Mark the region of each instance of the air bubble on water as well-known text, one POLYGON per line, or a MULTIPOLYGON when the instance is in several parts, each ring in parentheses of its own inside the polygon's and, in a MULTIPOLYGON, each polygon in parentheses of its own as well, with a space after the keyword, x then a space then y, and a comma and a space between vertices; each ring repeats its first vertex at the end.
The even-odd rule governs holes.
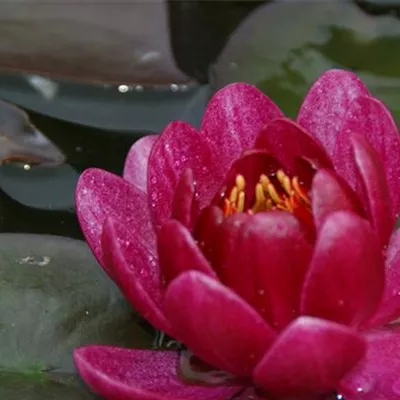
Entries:
POLYGON ((179 90, 179 85, 173 83, 173 84, 170 85, 170 90, 173 92, 178 92, 179 90))
POLYGON ((123 94, 129 92, 131 89, 128 85, 122 84, 118 86, 118 91, 123 94))

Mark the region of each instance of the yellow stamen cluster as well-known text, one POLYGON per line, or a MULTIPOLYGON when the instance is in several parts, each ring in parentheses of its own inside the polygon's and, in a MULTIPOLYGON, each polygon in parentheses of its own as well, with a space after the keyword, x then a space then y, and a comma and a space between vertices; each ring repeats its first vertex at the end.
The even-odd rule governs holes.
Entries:
MULTIPOLYGON (((307 194, 303 189, 300 184, 298 177, 289 178, 281 169, 276 174, 276 179, 279 183, 278 190, 269 177, 264 174, 261 175, 258 182, 255 187, 254 204, 246 211, 251 214, 263 211, 278 210, 293 212, 299 207, 303 206, 308 210, 310 206, 310 201, 307 194)), ((245 187, 246 183, 243 175, 237 175, 235 185, 232 189, 228 198, 224 199, 224 215, 228 216, 237 212, 243 212, 245 204, 245 187)))

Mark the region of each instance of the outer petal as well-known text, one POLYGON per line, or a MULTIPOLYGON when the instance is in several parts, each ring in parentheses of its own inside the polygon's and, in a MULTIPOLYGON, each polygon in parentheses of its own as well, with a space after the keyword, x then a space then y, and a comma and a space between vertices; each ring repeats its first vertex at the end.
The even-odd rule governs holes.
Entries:
POLYGON ((277 339, 271 348, 257 366, 254 372, 254 382, 268 393, 279 398, 292 396, 296 398, 309 395, 328 394, 334 390, 340 380, 365 354, 366 344, 362 336, 356 332, 342 325, 309 317, 300 317, 291 324, 277 339))
POLYGON ((263 126, 274 119, 283 116, 282 112, 279 109, 271 100, 260 91, 253 86, 243 83, 235 83, 227 86, 216 93, 210 101, 204 115, 201 128, 202 134, 210 145, 224 170, 228 170, 233 160, 239 156, 243 150, 252 148, 257 135, 263 126))
POLYGON ((336 211, 350 211, 358 214, 361 213, 360 207, 355 198, 350 193, 351 189, 346 186, 346 182, 342 181, 331 171, 322 169, 317 172, 313 180, 311 193, 312 203, 312 210, 316 227, 319 229, 327 217, 332 213, 336 211))
POLYGON ((300 109, 297 121, 303 127, 322 144, 329 155, 333 157, 337 137, 342 128, 345 114, 353 100, 362 95, 369 95, 368 90, 355 74, 346 71, 333 69, 323 74, 313 85, 306 97, 300 109))
POLYGON ((255 148, 265 149, 271 152, 286 169, 293 174, 297 174, 297 161, 301 158, 308 161, 316 168, 332 168, 332 164, 328 155, 320 144, 300 126, 289 119, 281 118, 273 121, 264 127, 257 138, 255 148))
POLYGON ((104 225, 102 241, 105 261, 111 270, 116 282, 129 302, 133 305, 136 310, 154 326, 164 332, 171 333, 171 328, 162 311, 162 295, 160 277, 157 260, 153 253, 148 253, 146 249, 137 242, 135 238, 135 232, 127 225, 123 224, 107 219, 104 225))
POLYGON ((158 135, 148 135, 141 138, 134 143, 130 149, 126 158, 123 173, 123 178, 134 185, 143 192, 147 192, 147 172, 149 155, 154 144, 158 137, 158 135))
POLYGON ((128 224, 136 234, 136 241, 146 248, 150 253, 154 253, 155 245, 155 235, 150 220, 146 194, 116 175, 100 169, 87 169, 80 177, 77 185, 75 197, 77 214, 82 230, 89 245, 100 264, 109 272, 107 268, 104 264, 102 247, 101 246, 101 237, 104 221, 108 217, 120 222, 128 224))
POLYGON ((238 376, 250 376, 254 367, 267 350, 275 335, 273 331, 252 308, 233 292, 215 280, 195 271, 191 271, 181 275, 172 282, 167 290, 165 298, 165 310, 175 332, 175 336, 192 350, 198 357, 214 366, 238 376))
POLYGON ((231 398, 236 393, 240 391, 240 387, 229 387, 225 386, 215 387, 200 386, 186 383, 179 378, 177 371, 179 360, 179 352, 169 351, 158 351, 126 349, 103 346, 89 346, 74 350, 74 361, 81 376, 93 391, 108 400, 225 400, 231 398))
POLYGON ((400 318, 400 251, 396 255, 392 256, 386 260, 385 288, 382 301, 374 317, 368 322, 367 326, 378 326, 389 323, 400 318))
POLYGON ((395 330, 384 330, 372 333, 367 335, 368 347, 366 356, 358 365, 342 382, 338 390, 343 394, 345 399, 354 400, 398 400, 400 396, 400 381, 398 372, 400 369, 400 335, 399 328, 395 330))
POLYGON ((183 122, 176 121, 167 126, 153 147, 149 158, 148 177, 149 206, 156 226, 162 225, 171 216, 173 196, 184 169, 191 169, 199 196, 199 204, 201 208, 209 204, 220 186, 224 177, 217 158, 211 151, 205 140, 193 127, 183 122))
POLYGON ((350 133, 347 135, 339 137, 335 162, 336 169, 341 176, 348 182, 357 193, 368 216, 377 231, 383 246, 386 246, 395 222, 392 212, 390 196, 382 161, 365 136, 358 133, 350 133), (352 154, 347 154, 350 147, 352 154))
POLYGON ((260 213, 249 217, 241 228, 235 232, 236 236, 231 250, 220 273, 221 280, 257 309, 267 322, 277 329, 281 329, 294 319, 299 313, 300 294, 303 281, 311 256, 312 248, 306 240, 298 220, 288 213, 276 211, 278 212, 260 213))
POLYGON ((381 250, 376 236, 368 222, 353 214, 346 212, 337 212, 328 217, 321 229, 316 243, 313 258, 304 285, 301 308, 302 314, 324 318, 345 324, 357 326, 366 320, 374 313, 382 295, 384 284, 384 268, 381 250))
POLYGON ((199 207, 197 199, 198 195, 196 191, 196 185, 194 180, 193 173, 190 169, 186 169, 183 173, 177 185, 173 199, 171 217, 179 221, 184 225, 191 230, 194 225, 199 213, 199 207))
POLYGON ((162 226, 158 233, 158 248, 159 262, 162 269, 163 280, 168 283, 182 273, 191 270, 196 270, 204 273, 215 279, 217 278, 215 273, 197 245, 190 233, 182 224, 177 221, 171 220, 162 226))
POLYGON ((386 255, 385 288, 382 302, 373 318, 368 322, 368 326, 378 326, 389 323, 400 318, 400 230, 396 230, 393 234, 390 241, 386 255))
MULTIPOLYGON (((392 207, 391 212, 393 216, 397 216, 400 205, 400 137, 395 123, 389 111, 385 105, 377 99, 367 96, 361 96, 352 102, 346 115, 340 137, 347 136, 352 132, 356 132, 364 134, 368 141, 377 152, 383 163, 385 174, 389 189, 392 207)), ((351 152, 349 141, 342 140, 338 140, 338 145, 347 146, 347 149, 337 149, 341 154, 351 152)), ((337 167, 341 167, 340 162, 337 167)))

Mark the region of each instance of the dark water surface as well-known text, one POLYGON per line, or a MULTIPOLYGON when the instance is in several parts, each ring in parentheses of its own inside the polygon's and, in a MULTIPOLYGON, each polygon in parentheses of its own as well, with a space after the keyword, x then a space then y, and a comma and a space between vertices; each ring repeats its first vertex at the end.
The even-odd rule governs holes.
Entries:
POLYGON ((26 77, 17 74, 0 76, 0 97, 27 109, 34 124, 66 153, 68 165, 52 168, 32 166, 28 171, 21 165, 0 166, 0 230, 4 232, 31 232, 49 233, 81 238, 73 207, 73 191, 79 173, 87 167, 101 167, 116 173, 121 173, 125 156, 132 143, 144 134, 160 131, 170 120, 182 119, 198 126, 205 105, 211 92, 232 81, 244 81, 256 84, 280 105, 289 116, 295 115, 305 93, 317 76, 327 69, 336 67, 354 70, 367 84, 373 93, 388 104, 398 122, 400 121, 400 1, 364 1, 220 1, 216 2, 190 1, 168 2, 173 52, 177 63, 184 72, 199 82, 190 86, 171 84, 167 87, 120 86, 80 84, 67 81, 57 81, 58 93, 52 100, 46 99, 29 85, 26 77))

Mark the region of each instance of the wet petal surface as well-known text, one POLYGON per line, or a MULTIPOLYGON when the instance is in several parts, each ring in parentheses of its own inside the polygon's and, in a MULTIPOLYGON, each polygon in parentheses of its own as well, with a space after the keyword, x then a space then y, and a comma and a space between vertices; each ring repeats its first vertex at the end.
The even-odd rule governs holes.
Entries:
POLYGON ((219 386, 211 387, 188 384, 181 380, 177 373, 179 358, 178 352, 170 351, 159 351, 126 349, 103 346, 89 346, 74 350, 74 360, 80 374, 84 380, 94 392, 109 400, 227 400, 240 391, 240 387, 219 386))

